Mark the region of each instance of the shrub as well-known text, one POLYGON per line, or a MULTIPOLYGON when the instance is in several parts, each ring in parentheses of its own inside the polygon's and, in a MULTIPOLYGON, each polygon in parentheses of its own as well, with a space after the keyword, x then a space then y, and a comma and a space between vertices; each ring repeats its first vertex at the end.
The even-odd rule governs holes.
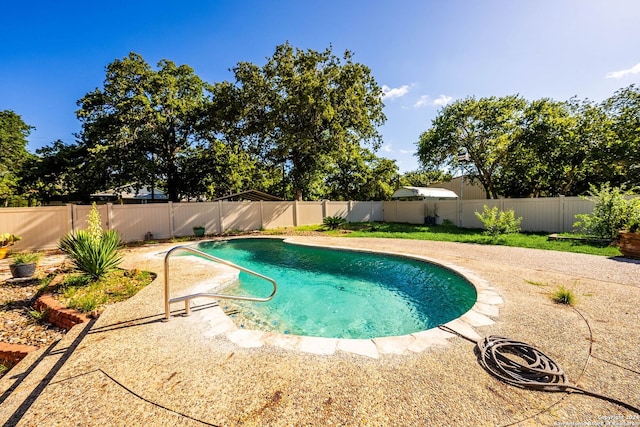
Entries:
POLYGON ((599 190, 592 184, 587 196, 583 196, 584 199, 590 200, 595 203, 592 214, 579 214, 575 217, 579 220, 574 223, 574 227, 579 227, 586 234, 602 238, 614 239, 619 231, 626 228, 633 228, 637 229, 640 224, 640 202, 633 200, 627 201, 624 196, 627 194, 622 188, 612 187, 607 183, 602 185, 599 190))
POLYGON ((42 254, 37 252, 35 253, 24 252, 20 253, 12 254, 12 264, 29 264, 36 263, 42 258, 42 254))
POLYGON ((332 230, 335 230, 341 228, 345 223, 346 225, 346 221, 344 218, 337 216, 328 216, 330 217, 325 217, 323 220, 323 225, 332 230))
POLYGON ((497 206, 490 209, 485 205, 482 213, 476 211, 475 214, 483 224, 485 229, 484 233, 495 237, 502 234, 506 234, 517 233, 521 230, 520 225, 522 217, 515 218, 515 214, 514 210, 500 211, 497 206))
POLYGON ((565 287, 561 286, 552 294, 552 298, 556 303, 569 305, 572 306, 575 304, 576 299, 575 295, 572 290, 564 288, 565 287))
POLYGON ((626 227, 627 230, 634 233, 640 231, 640 198, 635 198, 628 201, 628 217, 626 227))
POLYGON ((74 267, 90 278, 97 279, 103 276, 110 271, 114 270, 121 262, 121 258, 118 253, 118 246, 120 243, 120 235, 114 230, 103 231, 101 227, 100 217, 94 203, 89 216, 89 226, 87 230, 80 230, 73 234, 71 233, 61 239, 58 247, 69 256, 74 267))

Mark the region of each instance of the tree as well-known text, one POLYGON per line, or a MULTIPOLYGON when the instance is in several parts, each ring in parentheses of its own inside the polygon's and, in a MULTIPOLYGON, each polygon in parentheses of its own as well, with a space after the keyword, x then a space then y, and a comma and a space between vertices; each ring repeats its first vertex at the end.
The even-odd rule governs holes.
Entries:
POLYGON ((6 207, 11 198, 19 194, 19 187, 22 170, 25 161, 31 157, 30 153, 26 150, 27 138, 34 128, 28 125, 22 120, 21 116, 10 110, 0 111, 0 199, 6 207))
POLYGON ((81 201, 88 201, 92 186, 88 183, 96 181, 94 170, 86 163, 87 153, 85 148, 77 144, 65 144, 62 140, 58 140, 49 145, 36 150, 36 155, 26 162, 23 171, 22 187, 24 194, 28 195, 31 205, 36 200, 46 202, 53 200, 61 200, 66 202, 81 201))
POLYGON ((170 201, 180 200, 181 182, 180 159, 198 140, 197 124, 206 105, 210 101, 209 88, 187 65, 178 66, 166 59, 159 62, 157 71, 153 70, 139 54, 131 53, 127 57, 113 62, 107 66, 104 88, 94 90, 78 101, 79 109, 76 114, 82 123, 81 141, 87 148, 92 164, 101 166, 104 171, 100 185, 108 187, 118 187, 129 185, 139 188, 144 185, 154 188, 159 186, 165 188, 170 201))
POLYGON ((284 165, 297 200, 302 200, 304 194, 309 194, 318 182, 319 174, 325 167, 324 160, 351 152, 362 143, 367 143, 377 150, 381 138, 375 127, 384 123, 385 117, 382 111, 382 92, 366 66, 352 61, 353 54, 347 50, 341 59, 333 54, 331 47, 322 52, 312 50, 302 51, 286 43, 277 47, 274 54, 262 68, 250 63, 240 63, 233 69, 237 84, 235 96, 243 106, 242 116, 240 122, 245 137, 253 137, 254 148, 266 159, 275 165, 284 165))
POLYGON ((605 101, 602 106, 606 112, 616 136, 616 143, 610 144, 606 147, 616 159, 615 165, 620 179, 610 181, 615 185, 624 185, 628 188, 640 186, 640 88, 634 85, 630 85, 626 88, 620 89, 610 98, 605 101))
POLYGON ((449 181, 453 178, 450 173, 446 173, 441 170, 417 170, 415 171, 410 171, 405 173, 400 177, 399 184, 401 186, 426 187, 439 182, 449 181))
POLYGON ((395 188, 395 184, 398 179, 398 169, 394 160, 377 157, 374 153, 365 148, 357 147, 354 151, 335 157, 326 175, 325 182, 326 188, 322 197, 334 200, 384 200, 389 199, 395 188))
POLYGON ((577 133, 579 121, 580 109, 578 105, 544 98, 528 103, 524 109, 519 124, 519 130, 510 142, 505 162, 497 181, 501 194, 510 197, 517 197, 570 195, 577 181, 581 180, 581 171, 584 166, 585 157, 580 154, 582 150, 577 133))
POLYGON ((445 168, 454 169, 461 168, 472 180, 477 179, 485 189, 488 198, 497 198, 499 194, 496 179, 504 165, 514 136, 518 130, 518 126, 526 101, 518 96, 507 96, 499 98, 493 97, 476 99, 472 97, 457 101, 444 107, 433 121, 431 128, 421 135, 418 144, 418 156, 424 168, 430 170, 445 168), (461 162, 458 155, 461 151, 468 155, 469 162, 461 162))

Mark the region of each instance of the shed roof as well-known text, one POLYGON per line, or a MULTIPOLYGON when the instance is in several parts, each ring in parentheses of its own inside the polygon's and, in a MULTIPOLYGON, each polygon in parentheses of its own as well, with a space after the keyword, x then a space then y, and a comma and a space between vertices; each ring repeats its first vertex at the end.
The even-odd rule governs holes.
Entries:
POLYGON ((403 186, 396 190, 391 197, 393 199, 407 198, 418 199, 434 199, 438 200, 449 199, 457 199, 458 197, 456 193, 450 190, 439 188, 435 188, 403 186))
POLYGON ((242 200, 259 201, 282 201, 283 199, 277 197, 257 190, 250 190, 238 193, 230 195, 217 198, 211 201, 216 201, 223 200, 230 201, 234 200, 238 201, 242 200))

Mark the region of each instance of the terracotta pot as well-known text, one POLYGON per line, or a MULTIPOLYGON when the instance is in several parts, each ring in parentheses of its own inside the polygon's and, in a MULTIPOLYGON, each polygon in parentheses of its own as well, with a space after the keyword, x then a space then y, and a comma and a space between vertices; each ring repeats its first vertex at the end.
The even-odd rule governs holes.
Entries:
POLYGON ((10 268, 13 278, 24 278, 31 277, 35 273, 36 267, 36 263, 31 263, 29 264, 10 264, 10 268))
POLYGON ((625 257, 632 258, 640 259, 640 233, 636 232, 635 233, 623 231, 619 232, 619 248, 622 253, 625 257))

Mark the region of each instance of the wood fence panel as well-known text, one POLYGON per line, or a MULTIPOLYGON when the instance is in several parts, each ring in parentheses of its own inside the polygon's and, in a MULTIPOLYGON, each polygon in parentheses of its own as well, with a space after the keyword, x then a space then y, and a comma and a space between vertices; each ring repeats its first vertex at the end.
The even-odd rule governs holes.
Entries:
POLYGON ((14 234, 23 238, 14 245, 10 247, 10 252, 44 250, 57 248, 60 239, 72 230, 71 206, 49 206, 45 207, 17 208, 0 208, 0 232, 14 234))
POLYGON ((222 225, 223 231, 234 230, 248 231, 251 230, 258 230, 262 227, 261 218, 260 202, 225 202, 227 201, 221 203, 222 209, 222 225))
POLYGON ((382 202, 368 201, 360 202, 356 201, 351 203, 351 208, 349 222, 365 222, 380 221, 384 220, 382 205, 382 202))
POLYGON ((457 225, 459 204, 457 200, 448 200, 444 201, 438 201, 433 203, 437 217, 437 223, 441 225, 444 220, 449 220, 455 225, 457 225))
POLYGON ((263 201, 261 205, 262 209, 262 223, 261 228, 264 229, 276 228, 291 227, 294 225, 294 205, 290 202, 275 202, 263 201))
POLYGON ((503 210, 513 210, 516 218, 522 217, 521 228, 524 231, 528 231, 537 232, 541 231, 556 232, 562 232, 562 200, 558 198, 551 198, 539 199, 529 198, 527 199, 503 199, 503 210))
POLYGON ((112 205, 112 228, 118 230, 123 241, 127 242, 144 240, 146 233, 150 232, 154 238, 161 239, 171 238, 171 231, 170 204, 166 203, 159 203, 155 204, 127 205, 112 205))
POLYGON ((220 226, 220 204, 217 202, 200 202, 196 203, 172 203, 172 210, 173 232, 174 236, 193 236, 193 227, 200 226, 204 226, 206 234, 221 234, 222 230, 220 226))
POLYGON ((296 202, 297 218, 297 225, 299 226, 306 225, 323 224, 323 202, 296 202))
POLYGON ((325 217, 341 217, 349 221, 349 202, 339 201, 325 201, 325 217))

